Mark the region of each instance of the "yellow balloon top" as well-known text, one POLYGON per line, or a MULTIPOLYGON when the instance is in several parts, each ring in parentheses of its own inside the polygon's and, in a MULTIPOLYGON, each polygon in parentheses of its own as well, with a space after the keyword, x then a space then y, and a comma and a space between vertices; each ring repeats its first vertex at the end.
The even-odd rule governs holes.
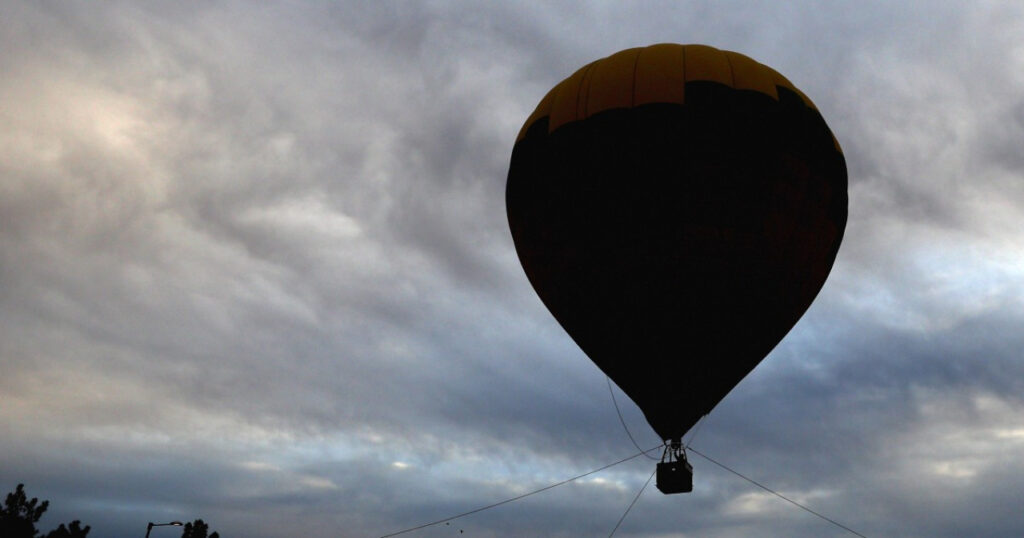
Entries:
POLYGON ((817 110, 813 102, 780 73, 744 55, 703 45, 656 44, 651 46, 624 50, 584 66, 550 90, 527 120, 518 135, 517 141, 523 138, 529 127, 541 118, 549 117, 549 132, 568 123, 584 119, 596 113, 615 108, 627 108, 650 103, 668 103, 685 104, 685 83, 693 81, 707 81, 719 83, 735 89, 757 91, 778 100, 777 87, 784 87, 796 93, 808 107, 817 110))

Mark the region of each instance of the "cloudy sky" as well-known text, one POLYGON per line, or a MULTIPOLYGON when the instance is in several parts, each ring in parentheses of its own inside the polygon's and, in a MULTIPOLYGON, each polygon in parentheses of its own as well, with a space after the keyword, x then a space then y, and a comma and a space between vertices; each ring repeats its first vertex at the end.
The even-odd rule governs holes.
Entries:
MULTIPOLYGON (((515 255, 504 212, 504 186, 512 144, 522 123, 548 89, 583 64, 624 48, 661 42, 704 43, 746 54, 782 72, 816 102, 844 148, 850 173, 850 222, 833 272, 815 303, 791 333, 704 421, 693 442, 700 452, 870 537, 1024 536, 1024 330, 1024 7, 1016 2, 562 2, 116 3, 0 2, 0 494, 24 482, 29 494, 52 501, 41 528, 80 518, 97 538, 142 535, 147 522, 203 518, 224 537, 381 536, 524 493, 636 454, 617 417, 604 379, 534 296, 515 255)), ((695 456, 695 493, 670 497, 646 490, 615 536, 853 536, 695 456)), ((654 466, 638 458, 572 484, 406 536, 607 536, 654 466)), ((636 407, 618 392, 626 422, 644 448, 659 443, 636 407)), ((176 529, 160 528, 152 536, 178 536, 176 529)))

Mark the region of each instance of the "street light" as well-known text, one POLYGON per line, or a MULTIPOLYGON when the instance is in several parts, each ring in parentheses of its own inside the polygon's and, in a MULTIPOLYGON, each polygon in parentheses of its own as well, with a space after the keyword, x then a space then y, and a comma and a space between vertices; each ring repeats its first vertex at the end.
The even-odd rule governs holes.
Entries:
POLYGON ((156 524, 152 522, 148 522, 147 531, 145 537, 148 538, 153 527, 160 526, 181 526, 184 524, 179 521, 173 521, 169 523, 164 523, 156 524))

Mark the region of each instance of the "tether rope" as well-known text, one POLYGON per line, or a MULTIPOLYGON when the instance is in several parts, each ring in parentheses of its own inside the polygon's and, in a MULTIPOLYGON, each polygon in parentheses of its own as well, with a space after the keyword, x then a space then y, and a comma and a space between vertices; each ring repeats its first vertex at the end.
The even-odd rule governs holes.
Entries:
POLYGON ((836 526, 862 538, 867 538, 866 536, 842 524, 819 513, 765 486, 742 474, 709 457, 698 451, 691 446, 687 446, 687 450, 694 453, 710 462, 735 475, 768 492, 810 513, 836 526))
POLYGON ((700 430, 701 427, 705 421, 704 419, 709 415, 702 415, 698 420, 695 426, 691 431, 689 440, 684 440, 684 446, 689 446, 695 439, 700 430))
POLYGON ((381 536, 380 538, 389 538, 435 525, 447 522, 521 499, 542 492, 596 473, 636 458, 651 451, 663 448, 661 444, 645 451, 644 450, 625 458, 593 470, 545 487, 492 504, 442 519, 381 536))
MULTIPOLYGON (((405 529, 394 533, 383 535, 379 538, 388 538, 447 522, 525 498, 554 488, 607 469, 643 455, 654 460, 658 460, 647 453, 664 447, 664 443, 646 450, 641 449, 629 430, 622 415, 613 391, 610 379, 606 377, 608 386, 616 411, 621 423, 629 438, 639 452, 617 461, 593 470, 521 495, 442 519, 405 529)), ((837 527, 862 538, 868 537, 787 497, 713 459, 692 447, 692 443, 698 431, 703 420, 699 420, 690 438, 689 442, 684 445, 686 450, 699 456, 721 468, 799 508, 804 510, 837 527)), ((656 469, 649 477, 625 511, 611 532, 609 538, 613 536, 656 474, 656 469)))
MULTIPOLYGON (((693 448, 692 444, 704 421, 705 415, 700 418, 690 433, 690 439, 684 443, 685 449, 692 452, 718 466, 786 501, 840 528, 861 537, 866 538, 864 535, 801 504, 761 484, 714 460, 693 448)), ((606 376, 607 384, 620 421, 627 435, 634 446, 649 458, 656 460, 641 449, 627 427, 615 397, 610 378, 606 376)), ((632 503, 625 513, 631 509, 632 503)), ((646 488, 646 483, 641 492, 646 488)), ((617 529, 622 520, 620 519, 617 529)))
POLYGON ((645 454, 650 459, 657 461, 659 461, 659 459, 649 455, 641 448, 632 435, 625 422, 623 416, 617 403, 617 400, 614 393, 610 379, 607 375, 606 377, 607 385, 619 419, 627 435, 636 448, 645 454))
POLYGON ((649 477, 642 488, 640 489, 635 497, 618 521, 608 537, 612 538, 632 508, 636 503, 655 475, 657 468, 649 477))

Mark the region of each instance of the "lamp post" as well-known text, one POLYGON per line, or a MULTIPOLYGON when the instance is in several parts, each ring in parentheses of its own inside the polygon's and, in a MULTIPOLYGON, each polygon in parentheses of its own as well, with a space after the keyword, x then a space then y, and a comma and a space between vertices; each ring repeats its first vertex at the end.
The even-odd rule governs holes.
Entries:
POLYGON ((145 537, 148 538, 153 527, 160 526, 181 526, 184 524, 179 521, 173 521, 168 523, 162 523, 156 524, 152 522, 148 523, 147 529, 145 537))

